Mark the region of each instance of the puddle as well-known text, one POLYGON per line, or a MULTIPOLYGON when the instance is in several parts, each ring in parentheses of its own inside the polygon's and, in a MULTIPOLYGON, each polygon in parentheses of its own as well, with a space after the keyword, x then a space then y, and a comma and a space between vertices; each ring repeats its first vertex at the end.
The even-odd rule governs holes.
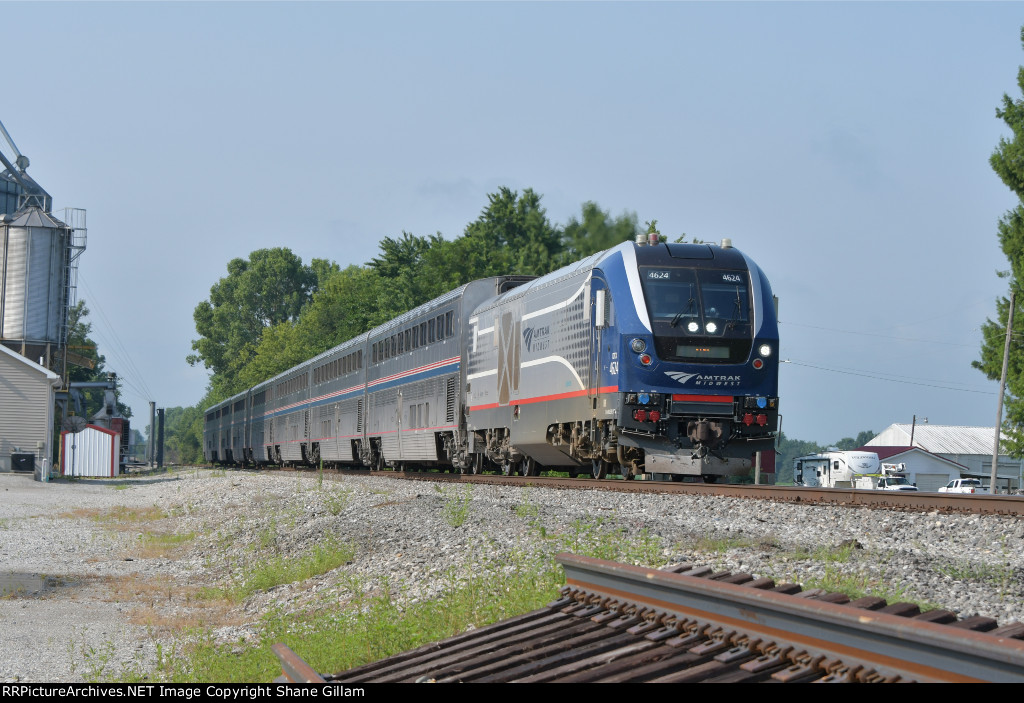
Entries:
POLYGON ((37 574, 15 573, 6 573, 0 572, 0 597, 31 597, 43 595, 47 591, 52 589, 58 585, 58 578, 37 574))

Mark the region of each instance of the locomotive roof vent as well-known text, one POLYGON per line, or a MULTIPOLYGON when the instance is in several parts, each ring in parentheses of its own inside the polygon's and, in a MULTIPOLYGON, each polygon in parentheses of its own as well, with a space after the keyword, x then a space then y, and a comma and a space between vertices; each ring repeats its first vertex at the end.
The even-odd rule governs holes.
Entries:
POLYGON ((647 238, 645 234, 637 234, 636 237, 635 242, 637 246, 645 246, 647 242, 647 238))
POLYGON ((723 238, 721 242, 720 247, 724 249, 729 249, 733 248, 731 238, 723 238))

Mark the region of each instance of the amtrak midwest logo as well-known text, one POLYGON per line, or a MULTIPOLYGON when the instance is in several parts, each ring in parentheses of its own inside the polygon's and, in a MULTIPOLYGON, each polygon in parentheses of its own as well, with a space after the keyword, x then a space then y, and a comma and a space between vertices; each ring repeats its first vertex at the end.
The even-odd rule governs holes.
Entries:
POLYGON ((681 384, 685 384, 695 378, 693 385, 704 387, 721 387, 740 386, 741 377, 738 375, 720 375, 696 373, 670 372, 663 372, 669 377, 681 384))
POLYGON ((550 326, 544 326, 535 328, 531 327, 524 329, 522 333, 524 338, 524 342, 528 351, 543 351, 549 348, 550 344, 550 326))

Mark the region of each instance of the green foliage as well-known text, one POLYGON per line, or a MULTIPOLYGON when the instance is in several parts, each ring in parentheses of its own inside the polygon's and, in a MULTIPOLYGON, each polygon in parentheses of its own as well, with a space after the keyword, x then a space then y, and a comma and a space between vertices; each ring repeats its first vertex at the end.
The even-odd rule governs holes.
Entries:
POLYGON ((472 486, 468 484, 459 486, 445 487, 435 484, 435 488, 444 498, 442 513, 444 520, 452 527, 461 527, 468 519, 472 497, 472 486))
POLYGON ((823 451, 823 447, 814 442, 793 439, 789 439, 784 432, 780 432, 776 452, 776 483, 791 483, 793 479, 793 459, 798 457, 823 451))
POLYGON ((287 555, 277 556, 262 560, 253 568, 247 571, 245 579, 224 589, 213 589, 205 593, 206 597, 223 597, 235 602, 240 602, 257 592, 266 591, 279 585, 301 581, 330 571, 351 561, 355 553, 355 548, 332 537, 328 537, 311 550, 298 557, 287 555))
POLYGON ((870 430, 859 432, 856 438, 845 437, 834 444, 835 448, 845 451, 852 450, 865 445, 869 441, 875 437, 877 434, 870 430))
MULTIPOLYGON (((92 324, 86 321, 89 311, 84 300, 79 300, 68 312, 67 326, 68 330, 68 349, 77 355, 91 360, 95 367, 91 369, 68 362, 67 367, 67 375, 69 382, 89 382, 106 381, 108 372, 105 368, 105 357, 99 353, 96 342, 91 338, 92 324)), ((104 406, 105 389, 80 389, 82 400, 81 416, 90 418, 104 406)), ((131 418, 131 409, 118 401, 118 409, 122 416, 131 418)), ((118 380, 117 384, 119 389, 122 381, 118 380)))
POLYGON ((231 381, 248 361, 266 329, 282 323, 294 321, 319 284, 318 276, 327 276, 335 266, 322 262, 307 267, 287 248, 254 250, 247 259, 235 258, 227 264, 228 274, 211 287, 209 300, 202 301, 195 309, 194 318, 199 339, 193 341, 192 348, 196 353, 187 358, 190 364, 202 363, 214 373, 213 384, 223 383, 222 391, 228 395, 239 390, 231 381))
MULTIPOLYGON (((999 220, 998 233, 1000 245, 1010 264, 1010 269, 998 275, 1008 279, 1009 289, 1015 292, 1017 300, 1021 301, 1022 282, 1024 282, 1024 100, 1014 100, 1004 93, 1001 107, 996 109, 996 117, 1003 120, 1012 133, 1012 138, 1002 138, 990 158, 990 165, 1003 182, 1018 197, 1019 203, 999 220)), ((1003 449, 1016 457, 1024 456, 1024 356, 1019 343, 1012 345, 1008 366, 1004 426, 1009 438, 1003 449)), ((982 326, 981 358, 971 364, 995 381, 1001 377, 1009 300, 1008 296, 997 299, 996 318, 987 320, 982 326)), ((1019 340, 1024 332, 1024 315, 1017 311, 1014 318, 1013 335, 1019 340)), ((1019 67, 1017 77, 1018 86, 1024 93, 1024 67, 1019 67)), ((1021 29, 1021 40, 1024 45, 1024 28, 1021 29)))
POLYGON ((609 248, 621 242, 634 239, 638 230, 636 213, 626 213, 614 219, 607 212, 603 211, 593 202, 587 202, 582 205, 582 219, 571 218, 563 231, 563 250, 558 263, 564 265, 589 255, 609 248))
POLYGON ((186 464, 193 464, 202 461, 202 452, 201 435, 203 424, 203 411, 196 407, 175 407, 164 410, 164 443, 165 451, 164 455, 165 463, 186 464), (195 434, 198 428, 199 435, 195 434))

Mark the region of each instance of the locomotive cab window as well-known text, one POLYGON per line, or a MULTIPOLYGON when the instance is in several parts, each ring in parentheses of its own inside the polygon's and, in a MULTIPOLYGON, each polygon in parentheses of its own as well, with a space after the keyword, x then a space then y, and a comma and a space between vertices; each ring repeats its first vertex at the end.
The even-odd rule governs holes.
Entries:
POLYGON ((656 351, 659 357, 666 360, 718 363, 743 363, 749 355, 752 341, 749 277, 746 271, 660 267, 640 267, 640 276, 653 329, 656 351))

